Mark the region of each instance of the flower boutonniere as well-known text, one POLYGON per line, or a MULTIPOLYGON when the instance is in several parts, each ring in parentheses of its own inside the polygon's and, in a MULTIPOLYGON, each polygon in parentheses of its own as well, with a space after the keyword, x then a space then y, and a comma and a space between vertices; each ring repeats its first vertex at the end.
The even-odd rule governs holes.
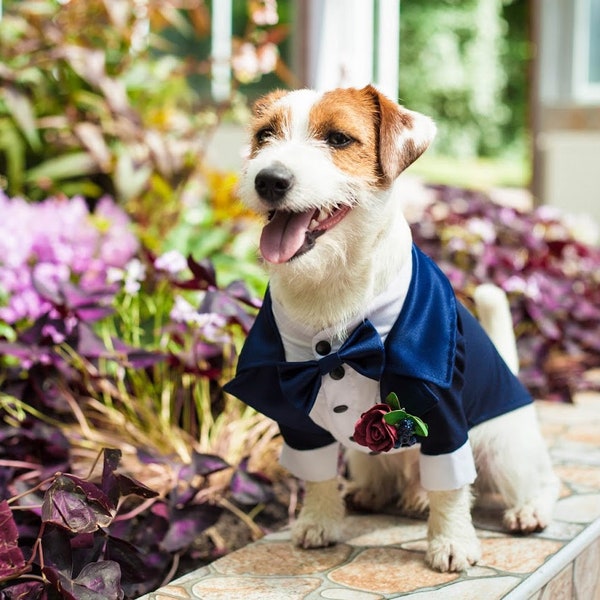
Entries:
POLYGON ((428 436, 428 427, 420 418, 410 414, 401 408, 397 395, 392 392, 386 398, 386 402, 377 404, 361 415, 360 419, 355 423, 354 442, 367 447, 374 452, 386 452, 392 449, 411 446, 417 443, 417 436, 424 437, 428 436))

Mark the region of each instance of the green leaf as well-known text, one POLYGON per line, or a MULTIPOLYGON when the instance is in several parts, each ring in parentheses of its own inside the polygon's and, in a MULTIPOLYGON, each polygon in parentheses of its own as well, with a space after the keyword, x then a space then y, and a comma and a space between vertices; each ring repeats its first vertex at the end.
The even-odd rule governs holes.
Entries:
POLYGON ((95 173, 99 170, 95 160, 88 152, 75 152, 47 160, 36 167, 30 169, 27 175, 27 181, 34 183, 39 180, 47 178, 54 181, 76 177, 95 173))
POLYGON ((64 181, 60 183, 60 191, 68 197, 79 195, 90 198, 98 198, 103 195, 103 189, 94 183, 83 179, 80 179, 72 182, 64 181))
POLYGON ((428 437, 428 426, 419 417, 412 415, 401 409, 397 410, 393 410, 383 416, 385 422, 391 425, 395 425, 404 419, 409 419, 413 421, 415 428, 415 434, 422 437, 428 437))
POLYGON ((387 423, 391 425, 395 425, 402 420, 411 416, 403 410, 399 409, 400 410, 394 410, 390 412, 385 414, 383 418, 387 423))
POLYGON ((397 395, 393 392, 392 392, 386 397, 385 402, 394 410, 400 410, 401 408, 399 400, 397 395))
POLYGON ((0 119, 0 154, 4 153, 6 161, 6 177, 8 186, 7 189, 10 194, 14 195, 21 194, 23 187, 23 174, 25 169, 26 151, 25 142, 12 121, 8 118, 4 119, 0 119))
POLYGON ((428 437, 428 426, 418 417, 409 414, 409 418, 414 422, 415 426, 415 434, 422 437, 428 437))
POLYGON ((3 321, 0 321, 0 335, 8 341, 13 342, 17 339, 17 334, 15 330, 7 323, 3 321))
POLYGON ((119 154, 113 179, 118 195, 125 200, 130 200, 140 195, 148 184, 152 173, 152 169, 148 164, 136 165, 133 156, 133 152, 124 147, 119 154))
POLYGON ((8 110, 30 145, 36 151, 41 151, 41 143, 35 120, 35 113, 33 105, 27 95, 14 86, 9 85, 4 87, 4 99, 8 110))

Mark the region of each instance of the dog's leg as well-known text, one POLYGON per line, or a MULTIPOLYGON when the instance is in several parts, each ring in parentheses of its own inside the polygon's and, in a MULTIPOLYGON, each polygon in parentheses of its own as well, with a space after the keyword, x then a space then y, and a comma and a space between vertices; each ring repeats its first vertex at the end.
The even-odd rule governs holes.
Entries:
POLYGON ((469 434, 482 484, 499 493, 507 507, 504 517, 504 525, 511 531, 527 533, 545 528, 551 520, 554 505, 558 497, 559 481, 553 471, 550 458, 541 434, 533 405, 528 405, 474 427, 469 434))
POLYGON ((472 500, 470 486, 465 486, 459 489, 447 491, 429 491, 429 498, 430 509, 428 524, 428 546, 425 559, 431 567, 442 572, 455 571, 461 571, 474 564, 478 561, 481 555, 481 547, 472 524, 470 511, 472 500))
MULTIPOLYGON (((551 519, 553 508, 558 496, 559 482, 553 471, 550 459, 540 431, 534 408, 531 404, 481 424, 471 430, 470 437, 476 460, 479 480, 484 487, 499 492, 508 507, 504 516, 504 524, 510 531, 529 532, 545 528, 551 519)), ((518 373, 518 358, 509 305, 505 293, 494 285, 484 284, 475 289, 474 297, 481 323, 512 372, 518 373)))
POLYGON ((350 451, 347 454, 349 472, 351 480, 347 487, 346 494, 350 499, 351 506, 360 510, 365 510, 371 512, 376 512, 381 510, 395 498, 396 492, 395 477, 393 472, 388 472, 380 456, 370 456, 362 452, 350 451))
POLYGON ((424 517, 427 513, 429 506, 429 493, 421 486, 419 461, 420 453, 420 448, 414 447, 408 449, 401 453, 388 457, 391 458, 402 457, 402 479, 397 481, 398 489, 398 496, 397 505, 404 515, 412 517, 424 517))
POLYGON ((321 482, 306 482, 305 494, 303 507, 298 518, 292 526, 292 539, 295 544, 304 548, 313 548, 327 546, 338 541, 340 533, 340 528, 345 512, 345 506, 339 490, 338 479, 331 479, 321 482))
POLYGON ((377 512, 394 501, 405 515, 412 516, 421 516, 426 512, 428 505, 427 493, 420 484, 419 465, 419 448, 410 448, 402 452, 389 455, 385 454, 374 456, 355 451, 349 451, 347 455, 349 472, 351 480, 347 487, 347 495, 350 499, 351 506, 372 512, 377 512))

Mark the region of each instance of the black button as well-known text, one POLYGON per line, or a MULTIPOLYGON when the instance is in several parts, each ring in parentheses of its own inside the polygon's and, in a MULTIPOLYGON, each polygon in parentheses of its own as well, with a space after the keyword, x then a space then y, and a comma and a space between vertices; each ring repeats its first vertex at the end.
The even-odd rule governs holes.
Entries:
POLYGON ((331 345, 328 341, 324 340, 322 340, 316 343, 315 349, 318 354, 322 356, 328 355, 331 351, 331 345))
POLYGON ((338 413, 342 413, 348 410, 348 406, 346 405, 338 405, 333 408, 333 412, 338 413))
POLYGON ((340 380, 344 377, 345 373, 344 367, 340 365, 340 366, 334 368, 329 374, 332 379, 336 380, 340 380))
POLYGON ((349 441, 353 442, 355 441, 354 436, 350 436, 349 439, 349 441))

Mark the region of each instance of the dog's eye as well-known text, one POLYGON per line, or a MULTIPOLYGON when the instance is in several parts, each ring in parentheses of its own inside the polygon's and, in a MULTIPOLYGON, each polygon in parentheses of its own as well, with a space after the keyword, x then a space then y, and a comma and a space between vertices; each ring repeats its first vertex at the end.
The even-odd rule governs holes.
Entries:
POLYGON ((335 148, 342 148, 347 146, 354 140, 342 132, 334 131, 329 133, 326 139, 327 144, 335 148))
POLYGON ((258 131, 255 135, 255 140, 259 145, 264 143, 270 138, 274 135, 274 130, 269 127, 264 127, 258 131))

